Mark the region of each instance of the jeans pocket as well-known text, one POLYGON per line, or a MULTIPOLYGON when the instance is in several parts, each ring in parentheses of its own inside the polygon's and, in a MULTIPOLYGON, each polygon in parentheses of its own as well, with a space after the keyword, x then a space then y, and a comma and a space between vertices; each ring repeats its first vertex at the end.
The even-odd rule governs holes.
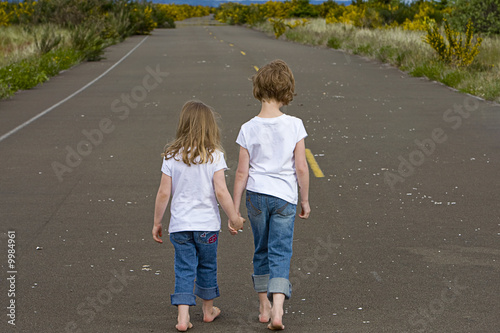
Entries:
POLYGON ((213 244, 217 242, 218 238, 218 232, 199 232, 197 236, 198 243, 203 244, 213 244))
POLYGON ((192 237, 190 232, 174 232, 176 233, 171 233, 170 236, 171 240, 174 241, 179 244, 184 244, 190 241, 192 237))
POLYGON ((291 216, 295 216, 296 212, 296 205, 293 204, 283 200, 279 200, 277 203, 277 209, 276 211, 279 215, 287 217, 291 216))
POLYGON ((260 214, 261 212, 260 207, 260 203, 259 196, 255 194, 251 193, 247 193, 246 203, 246 207, 248 212, 250 216, 256 216, 260 214))

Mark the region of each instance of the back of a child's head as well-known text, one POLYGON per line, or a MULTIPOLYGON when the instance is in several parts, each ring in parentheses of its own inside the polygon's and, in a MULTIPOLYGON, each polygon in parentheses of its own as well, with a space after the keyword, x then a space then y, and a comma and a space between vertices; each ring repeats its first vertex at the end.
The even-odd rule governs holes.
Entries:
POLYGON ((277 59, 260 68, 256 74, 252 77, 253 87, 253 96, 260 101, 269 101, 273 100, 287 106, 292 101, 295 94, 295 82, 293 74, 288 65, 282 60, 277 59))
POLYGON ((188 165, 193 164, 205 163, 213 161, 212 154, 216 150, 222 151, 220 131, 214 110, 209 106, 200 101, 192 100, 185 103, 181 112, 175 141, 167 147, 162 155, 167 159, 174 157, 178 154, 182 154, 182 161, 188 165))

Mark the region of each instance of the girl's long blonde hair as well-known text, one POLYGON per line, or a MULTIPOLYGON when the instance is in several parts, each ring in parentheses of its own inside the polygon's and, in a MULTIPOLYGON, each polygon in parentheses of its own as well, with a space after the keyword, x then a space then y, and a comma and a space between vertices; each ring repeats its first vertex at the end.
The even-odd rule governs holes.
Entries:
POLYGON ((162 155, 166 159, 175 158, 177 161, 180 156, 186 165, 196 164, 210 163, 214 162, 213 153, 217 150, 223 152, 220 136, 220 130, 216 118, 216 114, 211 107, 200 101, 193 100, 185 103, 181 112, 177 130, 176 139, 171 143, 166 146, 162 155))

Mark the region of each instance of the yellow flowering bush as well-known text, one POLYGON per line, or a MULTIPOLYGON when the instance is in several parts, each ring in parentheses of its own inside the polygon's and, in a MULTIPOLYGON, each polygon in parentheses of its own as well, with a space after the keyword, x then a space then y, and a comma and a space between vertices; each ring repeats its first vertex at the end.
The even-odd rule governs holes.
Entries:
POLYGON ((14 6, 14 14, 16 19, 18 23, 29 23, 31 20, 34 14, 37 3, 36 1, 23 1, 25 2, 20 2, 14 6))
POLYGON ((12 18, 12 13, 10 12, 8 12, 8 2, 4 1, 2 2, 0 2, 0 27, 4 26, 8 26, 10 24, 11 16, 12 18))
POLYGON ((444 20, 444 27, 445 37, 440 32, 439 27, 435 24, 429 24, 427 27, 427 35, 423 37, 423 41, 428 44, 437 52, 440 59, 446 63, 458 67, 467 67, 473 63, 475 57, 479 54, 479 48, 483 38, 477 38, 475 43, 473 42, 474 38, 473 33, 473 25, 470 20, 467 26, 465 36, 462 35, 462 33, 452 30, 446 20, 444 20))

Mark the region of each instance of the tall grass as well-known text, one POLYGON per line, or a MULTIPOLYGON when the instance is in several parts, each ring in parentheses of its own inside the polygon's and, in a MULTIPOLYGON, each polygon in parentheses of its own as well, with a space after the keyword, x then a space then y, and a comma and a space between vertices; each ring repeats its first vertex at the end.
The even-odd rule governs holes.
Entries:
MULTIPOLYGON (((500 36, 484 37, 480 52, 475 61, 469 68, 458 68, 442 63, 429 45, 423 42, 425 32, 404 30, 402 28, 376 29, 357 28, 350 25, 337 23, 333 24, 327 24, 324 19, 311 19, 307 25, 287 30, 284 35, 286 39, 310 45, 324 46, 342 50, 352 54, 357 54, 391 64, 405 71, 414 76, 424 76, 443 83, 462 92, 469 93, 488 100, 496 100, 500 102, 500 36)), ((254 27, 271 35, 273 34, 273 28, 270 22, 263 22, 254 27)))

